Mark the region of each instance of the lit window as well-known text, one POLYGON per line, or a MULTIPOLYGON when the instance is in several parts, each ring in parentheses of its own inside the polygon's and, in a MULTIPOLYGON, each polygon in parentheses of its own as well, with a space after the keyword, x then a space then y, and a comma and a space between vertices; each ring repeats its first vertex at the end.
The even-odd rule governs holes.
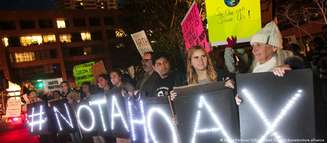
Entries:
POLYGON ((66 24, 64 19, 57 19, 56 24, 57 22, 57 28, 66 28, 66 24))
POLYGON ((118 39, 119 38, 126 37, 127 36, 123 29, 119 28, 117 30, 116 28, 115 35, 118 39))
POLYGON ((5 36, 2 40, 4 46, 7 47, 9 46, 9 39, 6 37, 5 36))
POLYGON ((43 44, 42 43, 42 36, 40 35, 35 35, 31 36, 24 36, 20 37, 20 41, 22 46, 37 45, 43 44))
POLYGON ((56 41, 56 36, 53 34, 49 35, 42 35, 43 41, 45 43, 57 42, 56 41))
POLYGON ((83 41, 90 40, 91 40, 91 34, 88 32, 82 32, 81 34, 81 38, 83 41))
POLYGON ((15 53, 15 59, 16 63, 25 62, 34 61, 35 59, 35 53, 33 52, 23 52, 21 53, 15 53))
POLYGON ((62 43, 71 43, 71 35, 69 34, 63 34, 59 36, 61 44, 62 43))

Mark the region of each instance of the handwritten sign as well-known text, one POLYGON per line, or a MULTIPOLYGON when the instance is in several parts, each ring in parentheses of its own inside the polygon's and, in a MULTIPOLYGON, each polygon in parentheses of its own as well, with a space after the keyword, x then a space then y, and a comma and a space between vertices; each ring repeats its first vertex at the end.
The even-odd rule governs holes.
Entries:
POLYGON ((261 15, 260 0, 254 0, 250 1, 244 0, 206 0, 206 11, 207 15, 209 38, 209 42, 210 40, 212 46, 221 45, 227 44, 226 39, 227 37, 233 35, 238 37, 238 42, 246 42, 250 40, 251 36, 261 29, 261 15))
POLYGON ((145 31, 143 29, 142 31, 134 33, 135 34, 131 34, 131 36, 141 56, 146 52, 151 52, 153 51, 151 46, 146 35, 145 31))
POLYGON ((191 6, 181 23, 183 37, 185 42, 186 49, 188 49, 194 46, 196 46, 198 45, 206 49, 207 52, 211 51, 211 49, 207 40, 207 37, 204 29, 203 28, 203 24, 201 20, 198 8, 196 3, 194 2, 191 6))

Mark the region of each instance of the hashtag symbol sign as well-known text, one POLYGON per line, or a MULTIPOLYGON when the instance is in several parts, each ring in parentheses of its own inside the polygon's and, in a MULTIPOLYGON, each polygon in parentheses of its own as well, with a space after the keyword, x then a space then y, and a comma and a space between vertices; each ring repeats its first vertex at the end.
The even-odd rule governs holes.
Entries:
POLYGON ((39 131, 43 130, 42 129, 42 126, 46 121, 47 120, 45 116, 44 118, 45 113, 43 109, 43 107, 44 106, 40 105, 39 112, 35 113, 35 109, 36 108, 32 107, 32 112, 29 116, 28 114, 29 119, 29 123, 28 123, 30 127, 30 131, 33 132, 34 132, 34 127, 37 126, 38 126, 39 131))

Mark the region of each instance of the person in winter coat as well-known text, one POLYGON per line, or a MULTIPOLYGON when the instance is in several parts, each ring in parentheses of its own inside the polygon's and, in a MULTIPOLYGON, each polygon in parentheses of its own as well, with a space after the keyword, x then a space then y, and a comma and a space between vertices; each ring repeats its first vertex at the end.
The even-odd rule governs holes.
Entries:
MULTIPOLYGON (((295 57, 291 51, 283 50, 283 39, 278 27, 274 21, 272 21, 267 24, 258 32, 252 37, 250 43, 252 47, 252 51, 254 58, 250 73, 270 72, 279 77, 283 77, 286 71, 293 69, 302 68, 302 60, 296 60, 299 59, 295 57)), ((242 101, 240 97, 236 95, 236 103, 239 105, 242 101)))

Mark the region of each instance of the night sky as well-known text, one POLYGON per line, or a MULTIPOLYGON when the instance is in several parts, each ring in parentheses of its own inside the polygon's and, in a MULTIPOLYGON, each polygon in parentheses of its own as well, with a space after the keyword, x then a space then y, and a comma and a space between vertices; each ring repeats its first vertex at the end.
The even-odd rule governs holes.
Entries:
POLYGON ((50 9, 55 8, 54 0, 1 0, 0 3, 0 10, 29 10, 46 9, 50 9))

